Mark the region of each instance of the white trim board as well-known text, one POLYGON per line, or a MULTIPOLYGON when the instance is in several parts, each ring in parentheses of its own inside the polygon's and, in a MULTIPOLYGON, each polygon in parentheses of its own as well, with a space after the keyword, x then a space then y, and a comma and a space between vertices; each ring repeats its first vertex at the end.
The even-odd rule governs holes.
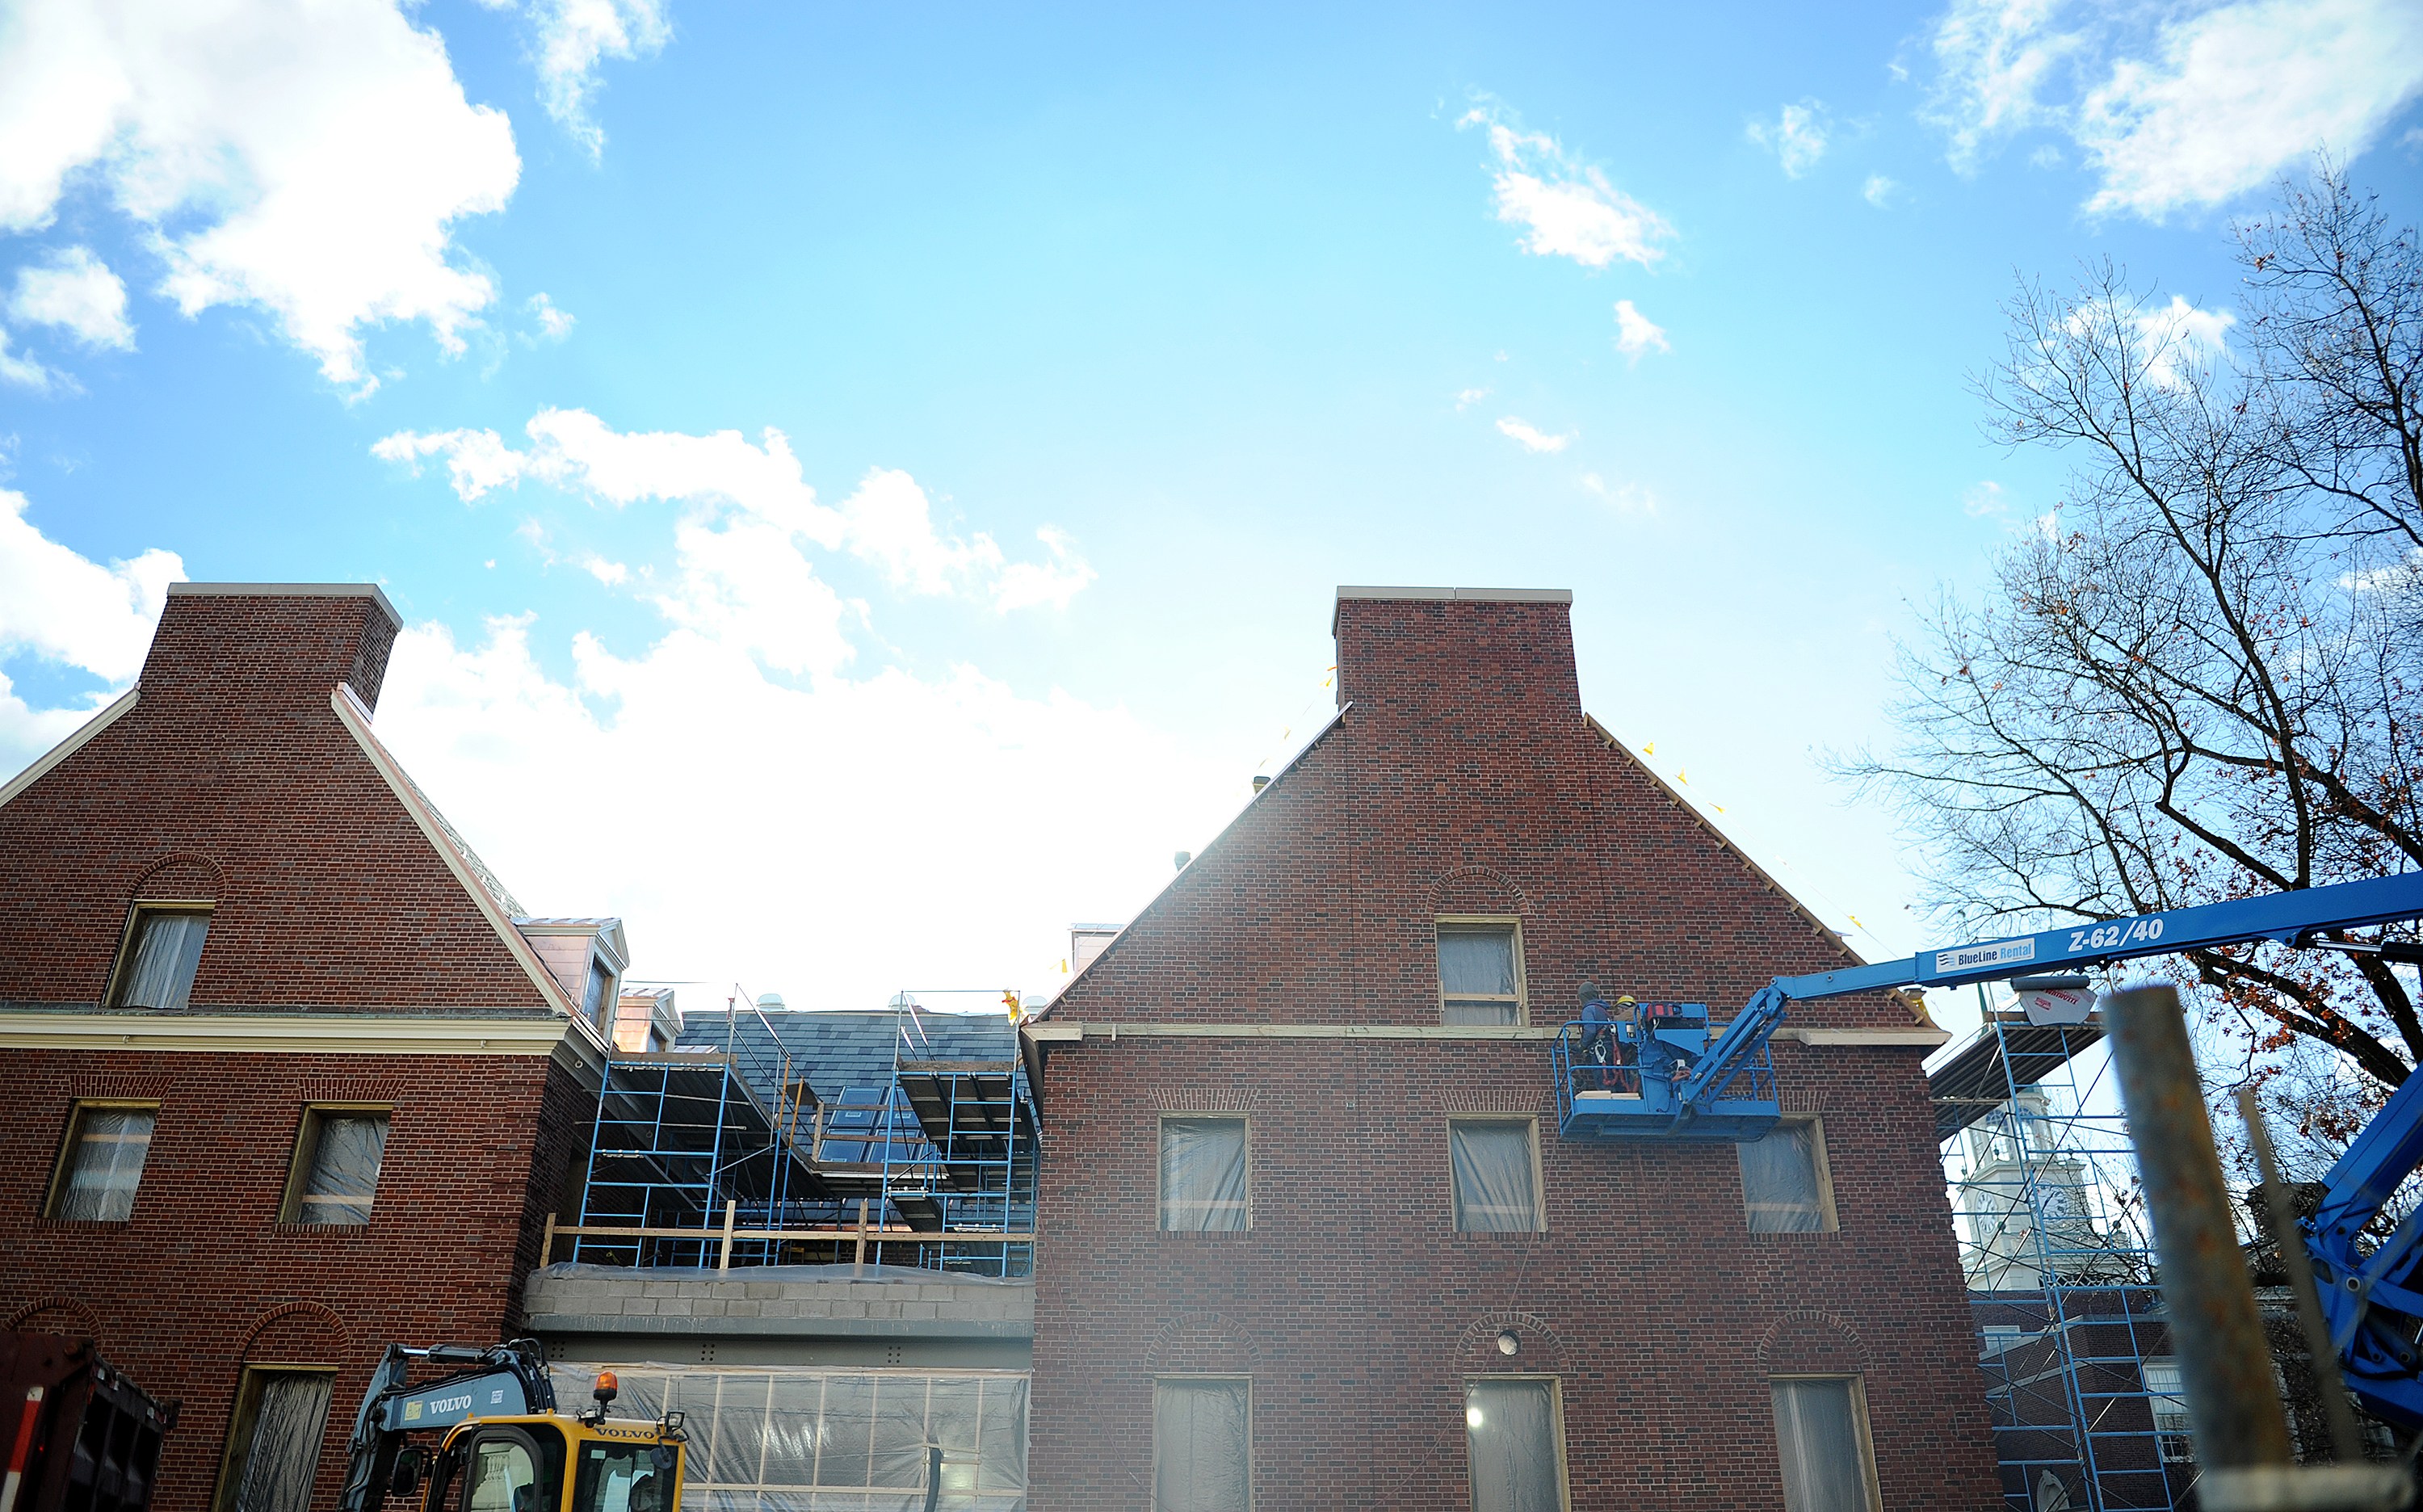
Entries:
POLYGON ((277 1054, 551 1055, 567 1038, 570 1027, 562 1019, 530 1017, 489 1019, 453 1017, 223 1014, 152 1015, 43 1011, 35 1013, 0 1013, 0 1047, 99 1052, 130 1050, 277 1054))

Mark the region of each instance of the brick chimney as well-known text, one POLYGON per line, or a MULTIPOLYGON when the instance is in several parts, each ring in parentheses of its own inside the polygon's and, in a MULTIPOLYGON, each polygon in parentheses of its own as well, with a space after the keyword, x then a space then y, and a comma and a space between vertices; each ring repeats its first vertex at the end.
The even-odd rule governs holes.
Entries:
POLYGON ((245 584, 182 582, 169 585, 165 612, 152 639, 139 684, 143 700, 197 705, 239 704, 256 711, 315 709, 325 712, 331 689, 342 682, 374 711, 401 617, 374 584, 245 584))
POLYGON ((1386 724, 1401 721, 1443 735, 1512 738, 1580 720, 1581 709, 1570 621, 1570 590, 1340 586, 1332 628, 1337 643, 1338 699, 1386 724))

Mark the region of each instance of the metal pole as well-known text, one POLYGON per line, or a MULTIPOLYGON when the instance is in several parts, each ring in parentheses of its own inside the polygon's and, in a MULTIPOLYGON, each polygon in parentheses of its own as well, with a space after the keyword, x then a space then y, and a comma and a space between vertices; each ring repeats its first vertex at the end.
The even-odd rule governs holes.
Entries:
POLYGON ((2316 1390, 2321 1397, 2337 1461, 2352 1464, 2363 1459, 2361 1438, 2326 1321, 2321 1312, 2310 1256, 2305 1249, 2290 1189, 2280 1178, 2255 1088, 2242 1086, 2235 1096, 2263 1178, 2263 1191, 2311 1358, 2316 1390))
POLYGON ((2288 1465, 2290 1447, 2272 1377, 2270 1354, 2229 1209, 2211 1128, 2177 993, 2165 985, 2116 993, 2104 1009, 2125 1106, 2153 1221, 2172 1348, 2179 1361, 2200 1461, 2208 1467, 2288 1465))
POLYGON ((2106 1024, 2154 1230, 2168 1332, 2180 1369, 2203 1473, 2198 1490, 2205 1512, 2288 1512, 2291 1509, 2402 1508, 2413 1502, 2414 1486, 2399 1467, 2362 1464, 2293 1467, 2285 1421, 2273 1384, 2270 1353, 2235 1227, 2178 993, 2166 985, 2115 993, 2105 1004, 2106 1024))

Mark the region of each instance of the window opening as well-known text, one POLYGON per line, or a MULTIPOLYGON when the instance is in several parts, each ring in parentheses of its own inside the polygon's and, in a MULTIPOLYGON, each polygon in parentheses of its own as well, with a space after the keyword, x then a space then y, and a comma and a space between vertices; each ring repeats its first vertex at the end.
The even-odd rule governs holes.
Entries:
POLYGON ((1163 1377, 1155 1380, 1153 1404, 1154 1504, 1157 1512, 1247 1512, 1251 1505, 1251 1383, 1249 1377, 1163 1377))
POLYGON ((1876 1490, 1861 1385, 1856 1377, 1807 1377, 1770 1378, 1787 1512, 1877 1512, 1880 1503, 1876 1490))
POLYGON ((1519 928, 1515 921, 1442 919, 1438 923, 1436 940, 1443 1023, 1452 1025, 1513 1025, 1525 1022, 1519 928))
POLYGON ((1178 1232, 1236 1231, 1250 1228, 1247 1122, 1244 1118, 1164 1117, 1160 1123, 1160 1229, 1178 1232))
POLYGON ((1836 1228, 1828 1184, 1821 1128, 1814 1119, 1781 1122, 1763 1138, 1737 1146, 1749 1230, 1754 1233, 1831 1232, 1836 1228))
POLYGON ((2174 1358, 2145 1359, 2141 1367, 2162 1459, 2170 1464, 2194 1461, 2192 1420, 2184 1392, 2181 1368, 2174 1358))
POLYGON ((217 1505, 221 1512, 308 1512, 320 1457, 334 1379, 333 1370, 248 1365, 242 1377, 217 1505))
POLYGON ((610 1039, 613 1031, 617 1000, 613 973, 602 958, 593 956, 584 989, 583 1010, 586 1017, 610 1039))
POLYGON ((1553 1377, 1493 1377, 1466 1380, 1467 1453, 1472 1512, 1562 1512, 1567 1492, 1558 1384, 1553 1377))
POLYGON ((1538 1202, 1536 1121, 1451 1120, 1449 1124, 1456 1229, 1468 1232, 1527 1232, 1545 1229, 1538 1202))
POLYGON ((147 1008, 167 1011, 186 1011, 212 915, 207 907, 138 904, 107 1003, 112 1008, 147 1008))
POLYGON ((157 1106, 80 1103, 73 1111, 54 1189, 50 1217, 59 1220, 118 1222, 129 1221, 156 1121, 157 1106))
POLYGON ((357 1226, 369 1223, 389 1124, 389 1113, 384 1109, 311 1106, 304 1109, 287 1202, 279 1220, 300 1224, 357 1226))

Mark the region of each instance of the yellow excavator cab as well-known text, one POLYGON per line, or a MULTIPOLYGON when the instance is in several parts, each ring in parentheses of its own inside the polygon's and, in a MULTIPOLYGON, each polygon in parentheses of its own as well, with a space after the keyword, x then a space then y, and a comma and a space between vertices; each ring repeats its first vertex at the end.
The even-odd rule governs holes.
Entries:
POLYGON ((660 1423, 622 1420, 589 1421, 559 1413, 476 1419, 452 1427, 433 1453, 400 1457, 388 1504, 413 1505, 411 1491, 418 1489, 420 1512, 675 1512, 681 1504, 684 1443, 663 1435, 660 1423))

